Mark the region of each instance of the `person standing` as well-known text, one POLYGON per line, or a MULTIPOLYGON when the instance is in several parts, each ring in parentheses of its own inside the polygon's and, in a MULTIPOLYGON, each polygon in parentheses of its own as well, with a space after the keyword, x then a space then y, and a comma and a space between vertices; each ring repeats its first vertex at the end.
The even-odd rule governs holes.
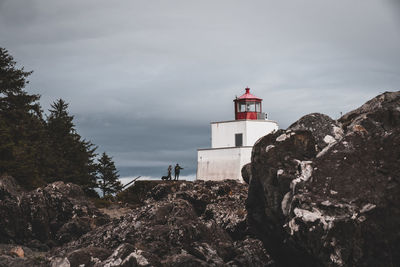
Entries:
POLYGON ((168 170, 168 177, 167 175, 168 179, 168 180, 172 180, 172 165, 169 165, 168 170))
POLYGON ((174 169, 175 179, 173 180, 177 180, 179 179, 180 171, 180 170, 184 168, 180 167, 178 163, 177 163, 174 169))

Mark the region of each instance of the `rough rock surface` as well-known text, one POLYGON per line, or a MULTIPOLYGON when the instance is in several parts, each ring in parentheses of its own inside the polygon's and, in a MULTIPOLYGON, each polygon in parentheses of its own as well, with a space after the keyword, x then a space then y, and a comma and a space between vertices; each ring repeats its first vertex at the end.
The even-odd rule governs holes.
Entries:
POLYGON ((341 139, 343 136, 343 131, 340 124, 332 119, 328 116, 320 113, 313 113, 304 116, 290 126, 287 131, 307 130, 310 131, 313 136, 317 146, 316 150, 322 150, 326 145, 334 142, 341 139))
POLYGON ((251 231, 259 237, 278 265, 285 266, 400 266, 400 185, 400 92, 387 92, 369 101, 361 107, 343 116, 338 122, 322 114, 311 114, 302 118, 287 129, 265 136, 256 143, 252 152, 251 175, 247 205, 249 226, 251 231))
POLYGON ((12 177, 6 176, 2 176, 0 180, 0 243, 16 243, 25 245, 40 250, 47 250, 52 247, 65 243, 77 238, 83 234, 109 221, 108 217, 98 211, 85 197, 83 192, 79 186, 72 184, 65 184, 62 182, 57 182, 50 184, 43 188, 39 188, 30 192, 25 192, 21 190, 12 177))
POLYGON ((273 262, 265 250, 261 241, 250 236, 247 227, 247 215, 245 204, 249 186, 234 181, 210 182, 137 181, 135 185, 138 189, 133 188, 128 192, 140 192, 136 198, 124 195, 131 203, 125 207, 121 217, 112 219, 100 212, 85 198, 81 189, 76 185, 57 182, 30 192, 23 192, 11 177, 4 176, 0 180, 0 266, 188 266, 274 266, 273 262))
POLYGON ((45 252, 41 252, 36 250, 33 250, 27 247, 13 244, 0 244, 0 266, 8 267, 39 266, 45 264, 45 252))
POLYGON ((262 242, 249 236, 247 230, 245 203, 247 196, 247 185, 233 181, 213 182, 198 181, 194 182, 181 182, 158 182, 149 192, 143 206, 134 209, 128 214, 123 216, 84 235, 78 239, 52 251, 49 264, 54 266, 61 263, 68 263, 75 267, 81 264, 88 266, 272 266, 273 262, 263 247, 262 242))
POLYGON ((251 163, 247 163, 249 164, 246 164, 242 167, 241 172, 242 177, 245 183, 250 184, 251 178, 252 177, 251 173, 251 169, 252 167, 251 163))

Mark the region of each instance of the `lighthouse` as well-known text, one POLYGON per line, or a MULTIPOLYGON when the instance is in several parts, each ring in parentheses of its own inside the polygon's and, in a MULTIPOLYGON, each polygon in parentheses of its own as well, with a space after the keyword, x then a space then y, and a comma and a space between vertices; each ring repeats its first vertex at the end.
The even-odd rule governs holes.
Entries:
POLYGON ((241 96, 233 100, 234 104, 234 110, 235 120, 216 122, 211 122, 211 148, 202 149, 198 149, 197 162, 197 179, 202 180, 212 180, 217 181, 227 179, 233 179, 243 181, 241 174, 241 170, 243 166, 251 161, 251 154, 253 146, 258 139, 278 129, 278 124, 274 121, 268 120, 266 114, 262 112, 262 99, 255 96, 250 93, 250 88, 245 88, 245 93, 241 96))

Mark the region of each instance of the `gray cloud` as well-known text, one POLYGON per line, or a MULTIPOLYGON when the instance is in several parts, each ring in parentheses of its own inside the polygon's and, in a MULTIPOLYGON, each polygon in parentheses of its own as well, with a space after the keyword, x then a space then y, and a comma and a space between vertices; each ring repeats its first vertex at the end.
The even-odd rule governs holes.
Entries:
POLYGON ((101 0, 79 1, 26 0, 22 1, 0 0, 0 45, 6 47, 26 69, 34 69, 29 90, 42 94, 42 105, 46 110, 52 101, 60 97, 70 102, 70 111, 75 114, 78 131, 99 146, 99 151, 107 150, 128 176, 130 167, 135 168, 135 172, 151 172, 142 168, 160 168, 168 162, 183 162, 192 173, 195 169, 196 148, 209 146, 209 121, 233 119, 233 97, 242 94, 244 86, 250 86, 255 94, 264 99, 264 110, 284 128, 304 114, 315 111, 326 113, 334 118, 358 106, 375 95, 388 90, 399 90, 400 78, 400 11, 398 0, 373 1, 322 1, 298 0, 287 3, 272 1, 109 1, 101 0))

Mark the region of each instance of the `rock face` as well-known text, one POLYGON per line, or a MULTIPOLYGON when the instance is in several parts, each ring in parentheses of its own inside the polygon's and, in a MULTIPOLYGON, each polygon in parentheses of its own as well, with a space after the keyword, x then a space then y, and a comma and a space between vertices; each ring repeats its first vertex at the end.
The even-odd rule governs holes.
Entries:
POLYGON ((75 241, 55 250, 51 254, 50 264, 70 263, 72 267, 81 264, 88 266, 272 266, 273 263, 260 241, 248 236, 246 219, 245 200, 247 196, 247 185, 233 181, 215 182, 207 181, 185 182, 158 182, 148 193, 147 198, 142 206, 132 210, 129 214, 123 216, 84 235, 75 241))
POLYGON ((290 126, 288 130, 294 131, 301 130, 305 130, 310 131, 313 136, 317 146, 316 150, 322 150, 326 145, 334 142, 337 140, 341 139, 343 135, 343 131, 339 124, 328 116, 323 114, 317 113, 314 113, 304 116, 290 126))
POLYGON ((252 155, 250 184, 247 204, 249 227, 262 241, 278 265, 287 266, 400 266, 400 228, 400 92, 387 92, 369 101, 359 108, 343 116, 338 122, 325 115, 315 113, 305 116, 285 130, 280 130, 261 139, 255 144, 252 155))
POLYGON ((109 221, 108 217, 98 211, 85 197, 83 192, 79 186, 72 184, 65 184, 62 182, 56 182, 30 192, 23 192, 18 186, 13 178, 8 176, 2 176, 0 180, 0 243, 14 243, 23 244, 41 250, 47 250, 53 246, 57 246, 75 239, 94 228, 109 221))

